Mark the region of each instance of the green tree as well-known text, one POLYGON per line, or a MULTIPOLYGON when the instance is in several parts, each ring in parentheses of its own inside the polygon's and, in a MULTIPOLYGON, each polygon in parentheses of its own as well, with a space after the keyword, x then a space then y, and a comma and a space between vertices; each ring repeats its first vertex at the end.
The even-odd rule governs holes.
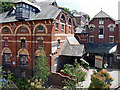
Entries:
POLYGON ((88 14, 88 21, 90 21, 90 16, 88 14))
POLYGON ((65 80, 65 81, 63 81, 67 87, 67 88, 76 88, 76 84, 77 82, 79 82, 79 87, 82 87, 82 82, 85 81, 85 76, 86 76, 86 73, 82 71, 79 67, 80 67, 80 64, 77 62, 77 59, 75 59, 75 62, 74 65, 66 64, 66 65, 64 65, 64 69, 60 71, 63 72, 67 74, 71 77, 71 80, 69 80, 67 81, 65 80), (76 82, 76 83, 75 82, 76 82), (81 82, 81 83, 80 83, 81 82))
MULTIPOLYGON (((11 3, 16 1, 17 0, 11 0, 11 2, 9 0, 5 0, 4 2, 4 0, 0 0, 0 10, 1 12, 0 13, 6 12, 12 9, 13 5, 14 7, 15 5, 11 3)), ((33 2, 37 1, 35 0, 29 0, 27 1, 33 2)))
POLYGON ((63 7, 61 8, 70 13, 72 12, 67 8, 63 7))
POLYGON ((36 80, 34 79, 40 80, 41 86, 44 87, 45 83, 48 79, 48 77, 50 74, 50 70, 48 66, 47 67, 48 64, 46 55, 44 50, 41 50, 41 54, 35 61, 34 71, 34 75, 33 79, 36 80))

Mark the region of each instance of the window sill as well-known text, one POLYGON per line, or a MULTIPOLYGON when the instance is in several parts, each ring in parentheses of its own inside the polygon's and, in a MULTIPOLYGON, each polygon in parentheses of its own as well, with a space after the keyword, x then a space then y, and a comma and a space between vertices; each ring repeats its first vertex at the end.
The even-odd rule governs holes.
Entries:
POLYGON ((54 28, 58 31, 60 29, 56 28, 54 28))
POLYGON ((5 47, 8 47, 8 45, 5 45, 5 47))
POLYGON ((59 49, 60 49, 60 45, 59 47, 56 48, 59 49))
POLYGON ((41 31, 36 31, 39 32, 43 32, 43 30, 39 30, 41 31))

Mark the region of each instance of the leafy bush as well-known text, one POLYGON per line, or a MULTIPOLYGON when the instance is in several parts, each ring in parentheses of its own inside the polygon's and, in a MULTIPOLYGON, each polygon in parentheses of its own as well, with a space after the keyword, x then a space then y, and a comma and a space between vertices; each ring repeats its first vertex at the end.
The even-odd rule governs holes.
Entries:
POLYGON ((76 59, 74 65, 66 64, 64 66, 63 70, 60 71, 63 72, 69 75, 70 76, 72 76, 72 79, 68 81, 64 81, 65 85, 66 83, 67 88, 75 88, 75 86, 76 86, 74 82, 80 82, 85 81, 85 79, 86 73, 82 71, 79 67, 80 66, 78 62, 77 61, 76 59))
POLYGON ((88 70, 90 69, 89 65, 86 63, 82 61, 81 64, 82 67, 88 70))
MULTIPOLYGON (((3 70, 3 67, 2 66, 0 66, 0 79, 1 79, 0 84, 2 84, 0 86, 2 85, 2 89, 4 90, 5 89, 14 87, 14 85, 11 83, 11 81, 13 78, 11 71, 8 70, 7 71, 3 70)), ((0 88, 1 88, 1 87, 0 88)))
POLYGON ((102 71, 96 72, 95 73, 95 70, 91 76, 91 84, 90 82, 89 90, 92 90, 94 88, 99 88, 101 90, 106 89, 110 89, 111 82, 113 81, 113 78, 109 76, 111 75, 105 70, 100 70, 102 71))
POLYGON ((30 85, 30 84, 27 80, 26 78, 14 78, 13 81, 17 86, 20 90, 29 90, 31 86, 30 85))

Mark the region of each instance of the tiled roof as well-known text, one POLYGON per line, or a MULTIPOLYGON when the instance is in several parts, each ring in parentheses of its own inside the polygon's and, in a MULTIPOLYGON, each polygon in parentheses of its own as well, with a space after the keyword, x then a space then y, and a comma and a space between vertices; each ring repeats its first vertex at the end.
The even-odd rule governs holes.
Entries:
POLYGON ((116 46, 116 44, 112 44, 106 43, 108 44, 102 43, 89 43, 85 45, 85 51, 88 53, 101 53, 105 54, 103 53, 109 54, 111 49, 116 46))
MULTIPOLYGON (((25 21, 36 20, 40 20, 51 19, 55 19, 57 16, 61 11, 62 10, 58 7, 50 4, 52 4, 52 2, 38 2, 33 4, 38 5, 36 6, 41 7, 41 11, 40 12, 35 14, 35 15, 25 21)), ((0 23, 2 23, 13 22, 18 21, 15 17, 15 15, 9 16, 8 18, 7 14, 10 12, 7 12, 0 14, 0 23)))
POLYGON ((106 13, 105 12, 101 10, 98 14, 97 14, 92 18, 110 18, 115 21, 115 19, 114 19, 106 13))
POLYGON ((79 33, 83 34, 87 34, 88 32, 84 29, 78 26, 78 27, 75 28, 76 33, 75 31, 76 34, 81 34, 79 33))
POLYGON ((84 53, 84 45, 83 44, 79 44, 79 42, 74 38, 76 37, 71 36, 73 37, 67 37, 64 42, 62 48, 60 52, 60 55, 71 56, 76 56, 81 57, 84 53))

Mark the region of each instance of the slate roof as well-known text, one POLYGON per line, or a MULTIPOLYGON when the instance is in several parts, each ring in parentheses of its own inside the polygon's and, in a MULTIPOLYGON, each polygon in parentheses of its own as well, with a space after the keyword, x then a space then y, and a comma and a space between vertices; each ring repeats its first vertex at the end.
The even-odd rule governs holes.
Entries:
POLYGON ((13 3, 18 3, 23 2, 36 8, 40 10, 41 12, 41 8, 33 3, 29 2, 31 1, 25 0, 17 0, 13 3))
POLYGON ((64 42, 62 48, 60 52, 60 55, 69 56, 74 56, 81 57, 84 53, 84 45, 83 44, 79 44, 79 42, 74 38, 76 37, 71 36, 73 37, 67 37, 64 42))
POLYGON ((96 18, 110 18, 115 21, 115 19, 114 19, 102 10, 91 19, 96 18))
POLYGON ((85 51, 88 53, 101 53, 110 54, 110 50, 114 47, 116 46, 116 44, 112 44, 106 43, 108 44, 102 43, 89 43, 85 45, 85 51))
MULTIPOLYGON (((41 7, 41 12, 37 13, 32 17, 26 20, 26 21, 37 20, 53 19, 55 19, 57 16, 61 11, 61 9, 59 7, 51 5, 53 3, 51 2, 36 2, 38 3, 33 3, 35 4, 40 7, 41 7)), ((10 12, 7 12, 0 14, 0 23, 14 22, 18 21, 15 17, 15 15, 7 17, 7 14, 10 12)))
POLYGON ((78 27, 75 28, 75 29, 76 32, 74 33, 79 34, 88 34, 88 32, 84 29, 78 26, 78 27))
POLYGON ((70 11, 72 12, 73 16, 78 17, 80 17, 84 15, 89 15, 83 12, 78 12, 75 10, 70 11))
POLYGON ((52 5, 51 6, 51 2, 37 2, 36 4, 40 6, 41 8, 41 12, 37 14, 28 20, 35 20, 48 19, 55 19, 60 12, 62 10, 57 7, 52 5))

